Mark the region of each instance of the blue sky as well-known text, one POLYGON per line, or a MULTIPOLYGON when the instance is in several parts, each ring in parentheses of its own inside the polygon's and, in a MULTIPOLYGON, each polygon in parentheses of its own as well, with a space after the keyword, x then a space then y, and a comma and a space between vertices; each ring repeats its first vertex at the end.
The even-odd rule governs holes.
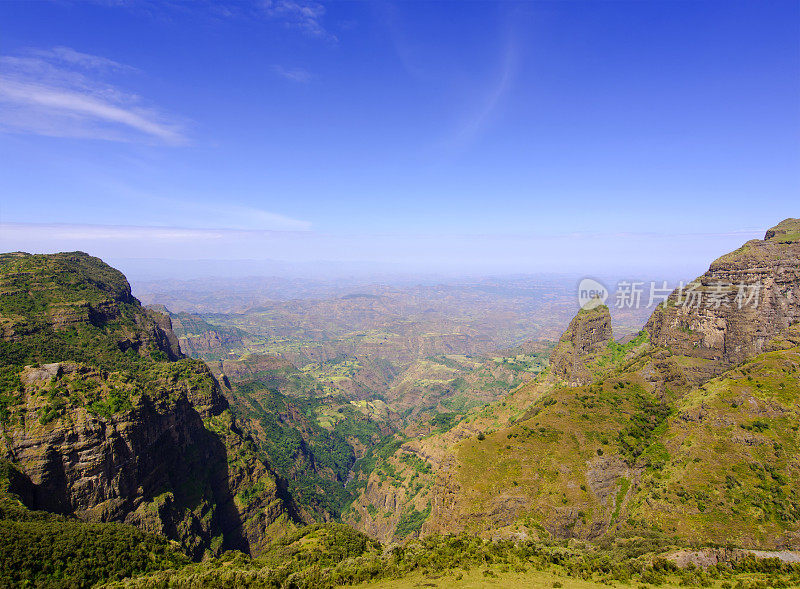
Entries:
POLYGON ((322 3, 274 0, 230 3, 98 2, 1 2, 0 13, 0 248, 31 251, 84 250, 107 258, 234 259, 359 262, 419 270, 523 271, 703 268, 712 259, 787 217, 800 214, 800 2, 492 2, 322 3))

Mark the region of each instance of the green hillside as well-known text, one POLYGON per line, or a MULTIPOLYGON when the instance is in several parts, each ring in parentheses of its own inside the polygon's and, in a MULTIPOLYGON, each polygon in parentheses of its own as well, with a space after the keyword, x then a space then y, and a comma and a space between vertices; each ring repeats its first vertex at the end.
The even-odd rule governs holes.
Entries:
POLYGON ((0 420, 0 457, 9 460, 21 474, 16 492, 28 508, 62 514, 89 522, 127 522, 177 541, 192 559, 217 554, 229 548, 258 552, 259 546, 282 530, 293 530, 293 509, 273 471, 258 456, 255 445, 237 426, 215 380, 204 363, 182 356, 167 315, 144 309, 132 295, 124 276, 98 259, 79 252, 49 255, 3 254, 0 258, 0 420), (262 492, 247 503, 240 499, 256 488, 262 492))
POLYGON ((3 462, 0 466, 0 579, 3 586, 66 587, 89 587, 96 584, 186 565, 190 561, 178 548, 162 536, 145 533, 130 525, 116 524, 87 523, 41 511, 30 511, 13 495, 8 493, 10 464, 3 462))

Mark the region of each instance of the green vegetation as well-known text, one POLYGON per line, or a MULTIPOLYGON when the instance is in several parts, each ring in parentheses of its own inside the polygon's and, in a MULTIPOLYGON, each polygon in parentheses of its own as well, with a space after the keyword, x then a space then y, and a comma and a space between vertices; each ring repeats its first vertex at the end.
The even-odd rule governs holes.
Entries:
POLYGON ((442 433, 449 430, 463 418, 463 413, 452 412, 450 413, 437 413, 431 418, 430 423, 431 425, 437 433, 442 433))
POLYGON ((636 350, 644 344, 649 343, 649 336, 646 330, 642 330, 630 341, 624 344, 621 344, 612 339, 608 341, 606 350, 600 355, 596 361, 597 366, 601 368, 616 367, 620 367, 625 359, 626 360, 631 352, 636 350))
POLYGON ((48 255, 0 254, 0 314, 7 329, 25 335, 11 340, 0 340, 0 420, 7 421, 22 401, 25 390, 19 377, 23 367, 68 361, 78 368, 71 374, 55 374, 55 379, 37 392, 48 400, 39 413, 40 424, 46 425, 76 407, 88 407, 92 413, 106 418, 131 408, 131 398, 146 389, 149 394, 164 390, 165 378, 186 377, 194 382, 209 381, 206 367, 196 360, 186 359, 172 363, 162 347, 163 336, 150 313, 143 309, 130 294, 130 288, 123 275, 96 258, 78 253, 48 255))
POLYGON ((377 466, 386 464, 389 458, 393 456, 406 440, 402 435, 388 436, 369 450, 363 458, 355 463, 354 470, 361 473, 366 476, 375 470, 377 466))
MULTIPOLYGON (((177 588, 234 586, 255 588, 292 587, 299 589, 322 589, 351 585, 404 587, 421 586, 459 586, 460 579, 515 578, 521 586, 527 586, 526 581, 547 580, 548 585, 531 585, 537 587, 663 586, 668 587, 791 587, 800 582, 800 566, 782 563, 776 559, 759 560, 747 557, 700 569, 693 566, 680 568, 659 554, 670 546, 648 537, 619 538, 599 546, 578 542, 512 541, 508 540, 490 541, 471 535, 432 536, 393 547, 385 551, 375 542, 345 526, 333 524, 321 524, 307 527, 273 545, 259 558, 253 559, 234 553, 177 570, 157 572, 110 585, 132 589, 169 586, 177 588)), ((478 581, 470 587, 486 585, 478 581)))
POLYGON ((626 400, 635 403, 636 410, 629 417, 630 423, 617 434, 617 441, 619 445, 620 454, 632 463, 647 450, 653 439, 654 433, 663 432, 665 421, 673 410, 669 405, 648 395, 641 386, 622 381, 615 384, 614 388, 625 389, 627 394, 626 400))
POLYGON ((84 587, 184 565, 190 561, 164 538, 145 533, 129 525, 115 524, 86 523, 43 512, 29 511, 17 501, 4 494, 0 494, 0 581, 3 586, 22 586, 62 588, 84 587))
POLYGON ((615 508, 612 516, 612 520, 616 520, 618 518, 621 508, 623 502, 630 486, 630 480, 625 477, 621 477, 620 481, 620 485, 616 495, 615 508))
POLYGON ((256 380, 233 384, 233 412, 252 434, 269 463, 287 481, 289 492, 298 503, 312 510, 322 517, 338 518, 354 497, 355 485, 347 487, 346 483, 356 459, 353 447, 347 439, 353 439, 369 448, 382 436, 377 425, 343 397, 288 397, 268 387, 266 383, 256 380), (320 410, 335 407, 336 421, 331 428, 323 427, 319 420, 320 410))
POLYGON ((431 505, 429 502, 424 510, 419 511, 412 507, 402 513, 395 532, 396 537, 401 538, 406 538, 409 534, 418 533, 422 526, 429 516, 431 511, 431 505))

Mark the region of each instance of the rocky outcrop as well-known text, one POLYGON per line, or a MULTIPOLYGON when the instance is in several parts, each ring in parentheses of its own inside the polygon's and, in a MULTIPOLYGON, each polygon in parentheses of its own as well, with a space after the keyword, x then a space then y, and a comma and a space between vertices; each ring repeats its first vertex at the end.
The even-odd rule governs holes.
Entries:
POLYGON ((15 388, 4 389, 0 426, 0 458, 11 461, 20 474, 12 488, 30 508, 75 516, 87 521, 126 522, 178 541, 190 556, 198 558, 232 548, 255 553, 282 530, 293 528, 294 509, 279 479, 259 457, 253 443, 238 427, 214 377, 202 362, 182 357, 168 316, 140 307, 123 275, 84 253, 43 255, 7 254, 0 257, 0 315, 7 346, 0 348, 4 386, 18 382, 15 388))
POLYGON ((286 373, 297 373, 298 371, 289 361, 280 357, 255 354, 250 354, 237 360, 229 360, 209 361, 208 364, 214 374, 220 377, 224 375, 229 381, 234 383, 263 378, 268 381, 272 379, 276 379, 286 373))
POLYGON ((587 357, 602 348, 612 337, 612 330, 610 314, 607 306, 601 305, 591 309, 581 309, 570 323, 567 329, 551 354, 550 365, 552 374, 573 386, 590 383, 593 377, 587 366, 587 357))
POLYGON ((167 353, 169 359, 174 360, 184 357, 179 341, 173 330, 172 322, 169 314, 153 310, 149 310, 149 315, 153 320, 155 325, 154 336, 160 338, 159 347, 167 353))
POLYGON ((189 356, 199 358, 217 358, 226 356, 230 354, 230 350, 218 332, 213 331, 190 336, 181 337, 180 342, 181 348, 185 350, 189 356))
MULTIPOLYGON (((178 313, 171 315, 171 320, 180 343, 181 349, 189 356, 205 360, 214 360, 225 359, 229 357, 233 349, 241 349, 246 346, 243 338, 246 334, 235 328, 217 326, 210 324, 198 316, 188 313, 178 313)), ((149 309, 156 309, 160 306, 151 305, 149 309)))
MULTIPOLYGON (((101 261, 82 252, 36 255, 18 252, 0 255, 0 340, 20 344, 36 339, 49 340, 51 344, 59 344, 60 335, 71 330, 81 331, 87 328, 103 329, 113 323, 113 343, 123 352, 131 351, 140 356, 156 355, 166 360, 176 360, 183 357, 168 316, 158 312, 145 310, 132 295, 130 286, 124 275, 101 261)), ((85 350, 73 350, 75 354, 90 356, 101 351, 88 346, 85 350)))
POLYGON ((73 363, 60 363, 27 370, 22 374, 26 387, 24 402, 13 414, 16 425, 4 424, 0 452, 25 474, 29 483, 22 498, 29 508, 72 515, 88 521, 131 523, 143 529, 180 541, 186 551, 195 558, 225 549, 258 550, 269 526, 285 517, 287 512, 275 478, 266 465, 258 461, 231 418, 217 388, 199 363, 193 366, 196 381, 163 379, 161 385, 172 401, 144 393, 133 400, 131 409, 109 416, 96 415, 91 407, 69 407, 64 414, 42 424, 48 404, 47 391, 55 386, 71 392, 88 384, 117 386, 113 377, 73 363), (261 492, 247 502, 236 497, 257 486, 261 492))
POLYGON ((770 340, 800 319, 800 219, 787 219, 767 232, 763 240, 751 240, 738 249, 714 261, 707 272, 681 289, 677 289, 652 315, 646 326, 653 344, 666 347, 676 354, 712 360, 710 376, 761 353, 770 340))

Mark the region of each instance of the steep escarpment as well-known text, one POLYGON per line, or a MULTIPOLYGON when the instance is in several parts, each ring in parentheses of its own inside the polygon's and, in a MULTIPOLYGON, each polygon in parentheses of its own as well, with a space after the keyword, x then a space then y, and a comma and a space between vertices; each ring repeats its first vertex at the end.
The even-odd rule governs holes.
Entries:
POLYGON ((388 479, 379 488, 376 477, 356 504, 363 526, 395 541, 409 491, 421 482, 420 505, 412 507, 419 534, 466 532, 494 537, 550 536, 593 540, 616 535, 650 535, 694 541, 733 542, 746 547, 768 549, 800 547, 800 471, 796 433, 800 425, 797 400, 800 299, 791 295, 798 285, 798 221, 788 220, 768 232, 765 241, 755 240, 714 262, 695 288, 704 292, 701 304, 684 305, 677 290, 653 315, 645 330, 624 345, 610 339, 610 323, 604 310, 581 311, 568 328, 551 357, 551 369, 494 404, 467 417, 446 433, 404 443, 386 459, 388 479), (402 455, 416 449, 430 472, 399 471, 402 455), (734 301, 740 284, 761 283, 759 303, 734 301), (738 285, 727 306, 711 297, 720 281, 738 285), (369 501, 384 512, 369 518, 361 510, 369 501), (401 508, 391 512, 393 496, 401 508))
MULTIPOLYGON (((211 325, 200 317, 189 313, 177 313, 172 316, 172 322, 182 350, 189 356, 205 360, 212 360, 225 359, 229 357, 232 349, 241 349, 248 338, 247 334, 236 328, 211 325)), ((162 307, 163 311, 168 313, 166 308, 162 307)))
POLYGON ((215 379, 203 363, 182 357, 167 316, 144 309, 132 295, 123 275, 96 258, 79 252, 53 255, 5 254, 0 257, 0 429, 0 453, 22 473, 13 490, 31 509, 42 509, 95 522, 125 522, 179 541, 194 559, 231 548, 257 553, 270 536, 292 526, 292 507, 276 475, 259 459, 253 442, 239 430, 215 379))
POLYGON ((671 295, 653 314, 646 327, 655 345, 668 347, 673 353, 712 361, 710 375, 761 353, 768 341, 800 319, 800 307, 798 303, 800 291, 800 219, 787 219, 767 232, 763 240, 751 240, 738 249, 714 261, 707 272, 671 295))
POLYGON ((581 309, 571 322, 552 353, 550 362, 551 372, 557 377, 574 384, 584 384, 592 380, 593 376, 587 367, 587 357, 601 349, 612 337, 611 319, 608 307, 604 305, 600 305, 591 309, 581 309))

